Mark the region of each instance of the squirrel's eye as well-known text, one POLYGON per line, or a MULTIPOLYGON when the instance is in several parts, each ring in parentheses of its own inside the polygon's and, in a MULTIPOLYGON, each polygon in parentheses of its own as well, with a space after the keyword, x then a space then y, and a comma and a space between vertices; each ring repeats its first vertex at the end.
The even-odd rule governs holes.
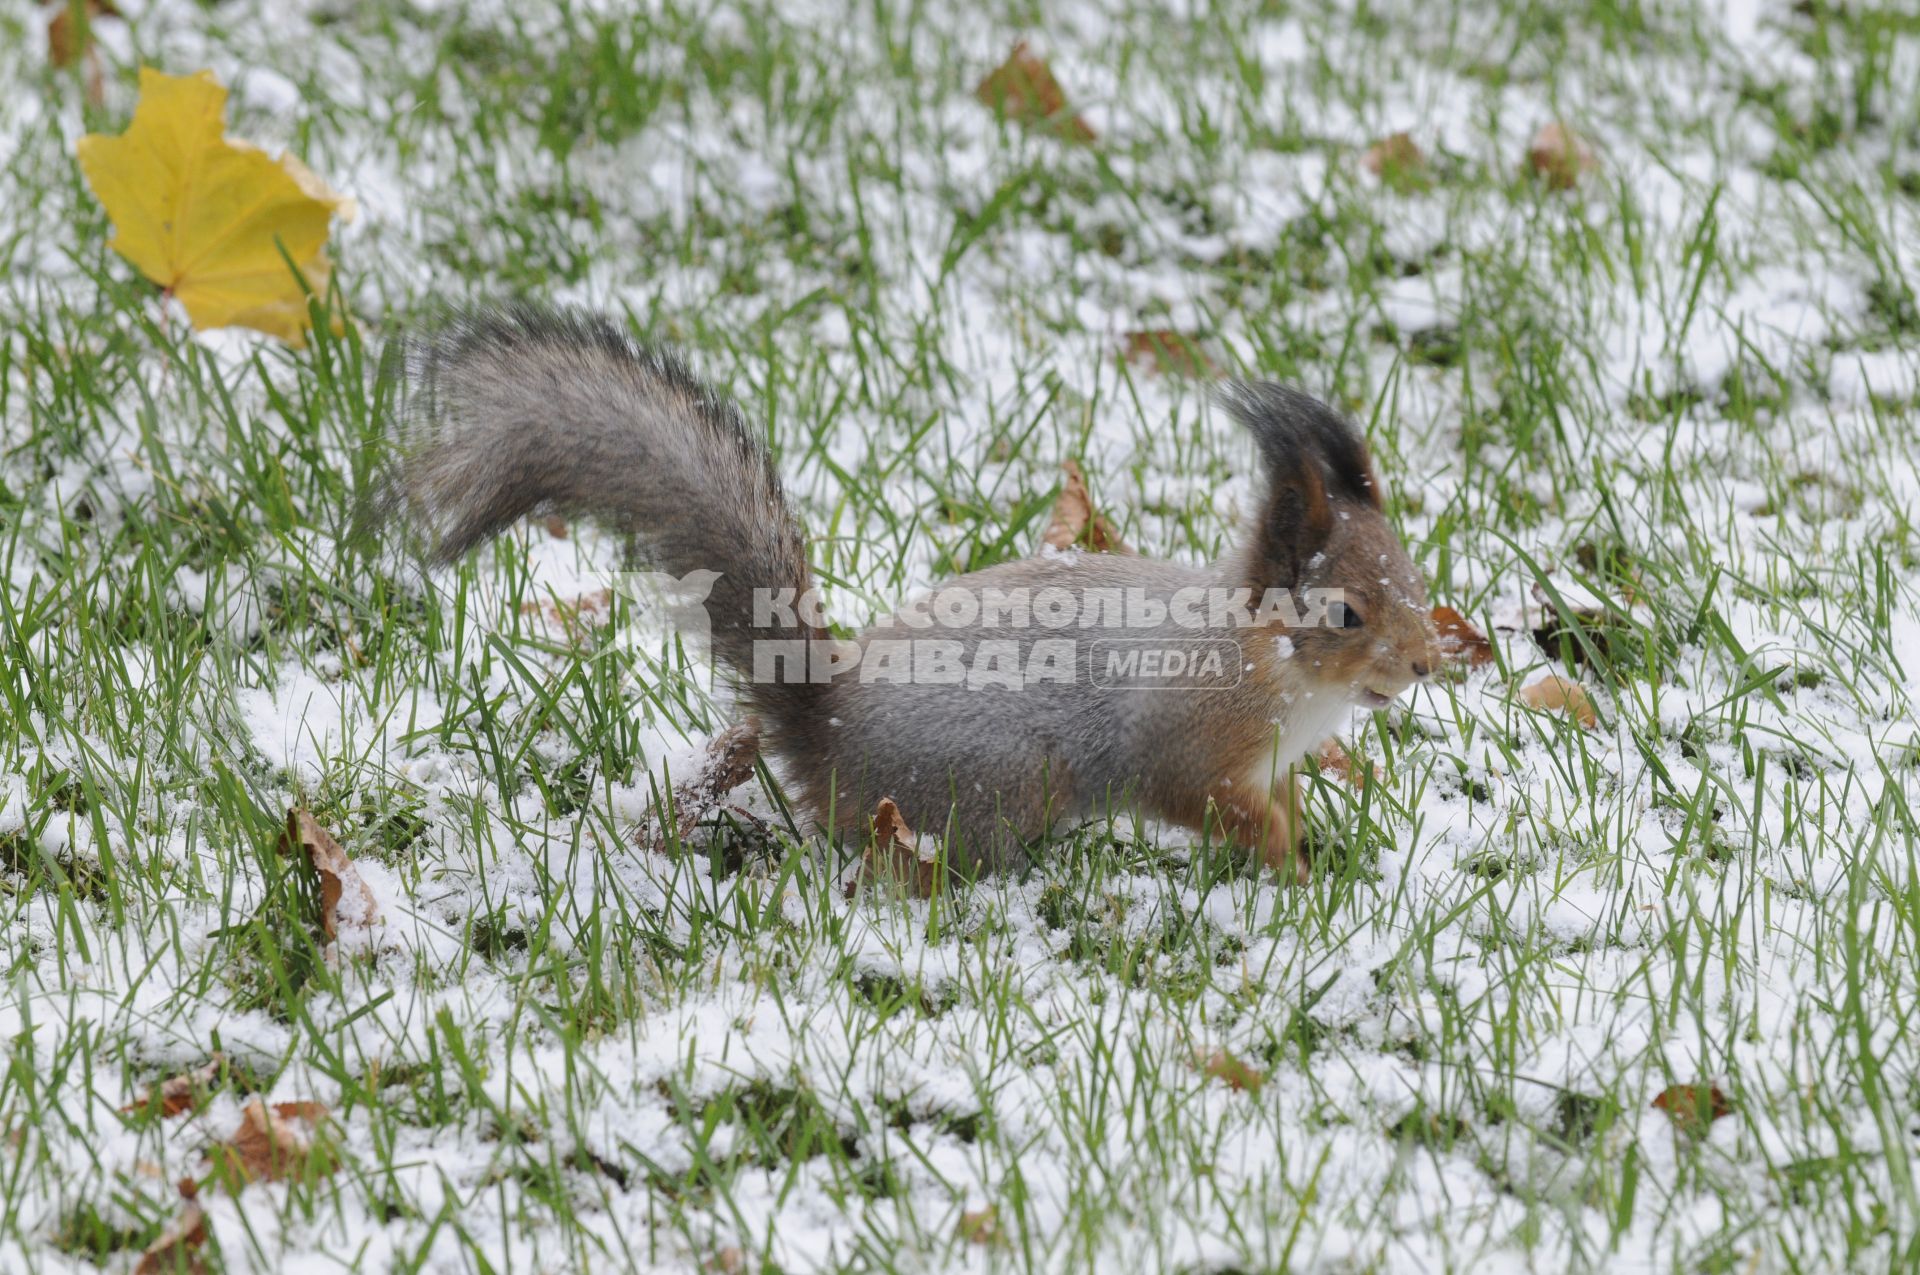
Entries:
POLYGON ((1359 612, 1350 604, 1342 604, 1342 628, 1350 630, 1363 628, 1364 621, 1359 612))

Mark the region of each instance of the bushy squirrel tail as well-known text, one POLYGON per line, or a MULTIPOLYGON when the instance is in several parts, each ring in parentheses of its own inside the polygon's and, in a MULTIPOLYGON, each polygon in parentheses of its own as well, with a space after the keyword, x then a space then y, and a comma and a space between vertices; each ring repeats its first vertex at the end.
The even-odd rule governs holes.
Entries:
POLYGON ((826 637, 791 608, 755 606, 755 591, 768 589, 790 601, 805 595, 812 581, 802 539, 766 445, 730 399, 699 380, 673 355, 641 345, 608 320, 589 314, 519 305, 462 312, 404 343, 405 408, 397 434, 400 455, 376 498, 375 515, 404 517, 430 537, 434 559, 448 563, 538 509, 592 519, 631 539, 645 565, 682 579, 695 572, 718 572, 705 604, 715 656, 741 675, 742 697, 774 735, 805 736, 828 686, 794 678, 754 679, 756 641, 826 637))

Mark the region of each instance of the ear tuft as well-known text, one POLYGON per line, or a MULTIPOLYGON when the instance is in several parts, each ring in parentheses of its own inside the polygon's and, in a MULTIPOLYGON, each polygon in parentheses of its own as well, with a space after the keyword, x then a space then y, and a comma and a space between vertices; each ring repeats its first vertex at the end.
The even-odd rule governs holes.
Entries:
POLYGON ((1224 386, 1219 398, 1228 411, 1253 435, 1259 447, 1271 482, 1280 483, 1302 469, 1317 469, 1327 495, 1356 501, 1377 509, 1383 507, 1380 489, 1363 439, 1356 427, 1327 405, 1300 391, 1270 381, 1233 381, 1224 386))
POLYGON ((1254 586, 1299 589, 1332 535, 1336 521, 1334 501, 1347 501, 1378 510, 1382 500, 1361 435, 1342 416, 1310 396, 1272 382, 1231 382, 1222 391, 1221 402, 1256 438, 1269 484, 1249 548, 1252 558, 1248 565, 1254 586))

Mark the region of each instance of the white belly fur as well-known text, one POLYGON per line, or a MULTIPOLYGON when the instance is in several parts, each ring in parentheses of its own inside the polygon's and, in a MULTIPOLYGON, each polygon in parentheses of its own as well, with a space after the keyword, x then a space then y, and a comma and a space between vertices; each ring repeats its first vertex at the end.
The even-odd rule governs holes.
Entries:
POLYGON ((1350 717, 1354 704, 1350 698, 1323 690, 1316 695, 1302 694, 1276 724, 1274 744, 1261 756, 1246 780, 1256 791, 1266 791, 1283 779, 1295 765, 1327 739, 1350 717))

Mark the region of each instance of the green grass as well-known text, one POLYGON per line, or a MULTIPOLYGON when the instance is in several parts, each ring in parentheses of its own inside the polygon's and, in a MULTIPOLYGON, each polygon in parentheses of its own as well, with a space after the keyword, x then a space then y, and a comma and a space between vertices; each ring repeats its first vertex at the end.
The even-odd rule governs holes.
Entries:
POLYGON ((1920 362, 1913 245, 1920 242, 1920 27, 1895 5, 1765 6, 1755 36, 1684 4, 1229 5, 1175 17, 1144 3, 999 7, 990 16, 876 2, 802 19, 780 7, 521 5, 160 6, 107 34, 104 105, 45 63, 41 13, 0 0, 0 781, 0 1268, 123 1271, 175 1216, 250 1095, 326 1102, 329 1174, 200 1193, 225 1269, 592 1269, 1763 1270, 1899 1269, 1920 1262, 1920 877, 1913 689, 1920 652, 1920 362), (1219 847, 1122 823, 1080 830, 1013 875, 921 903, 842 896, 837 864, 800 846, 763 774, 751 802, 781 832, 770 849, 718 826, 662 857, 628 840, 679 739, 725 723, 673 660, 549 620, 614 546, 579 527, 558 541, 536 524, 432 580, 347 532, 392 402, 377 373, 385 340, 440 303, 518 294, 591 304, 683 349, 768 429, 843 623, 940 577, 1032 552, 1068 456, 1127 541, 1161 557, 1217 553, 1252 496, 1252 453, 1189 377, 1120 357, 1127 332, 1176 331, 1223 373, 1282 377, 1329 396, 1365 422, 1400 526, 1435 595, 1496 637, 1494 665, 1444 680, 1346 735, 1384 782, 1308 781, 1318 875, 1304 890, 1265 881, 1219 847), (233 88, 232 132, 298 153, 364 207, 333 244, 342 331, 296 352, 237 333, 200 338, 120 259, 72 157, 80 133, 124 127, 140 59, 177 74, 212 65, 233 88), (288 806, 308 804, 374 882, 386 925, 328 950, 310 877, 275 845, 288 806), (972 89, 1024 34, 1100 136, 1080 147, 993 118, 972 89), (1556 116, 1593 140, 1599 167, 1560 193, 1525 173, 1528 139, 1556 116), (1599 728, 1522 708, 1513 689, 1552 669, 1589 688, 1599 728), (1651 1105, 1670 1085, 1718 1085, 1732 1112, 1695 1134, 1651 1105), (145 1087, 223 1056, 185 1114, 127 1110, 145 1087), (1404 128, 1427 163, 1377 180, 1360 152, 1404 128), (1238 1089, 1202 1064, 1219 1052, 1264 1081, 1238 1089))

